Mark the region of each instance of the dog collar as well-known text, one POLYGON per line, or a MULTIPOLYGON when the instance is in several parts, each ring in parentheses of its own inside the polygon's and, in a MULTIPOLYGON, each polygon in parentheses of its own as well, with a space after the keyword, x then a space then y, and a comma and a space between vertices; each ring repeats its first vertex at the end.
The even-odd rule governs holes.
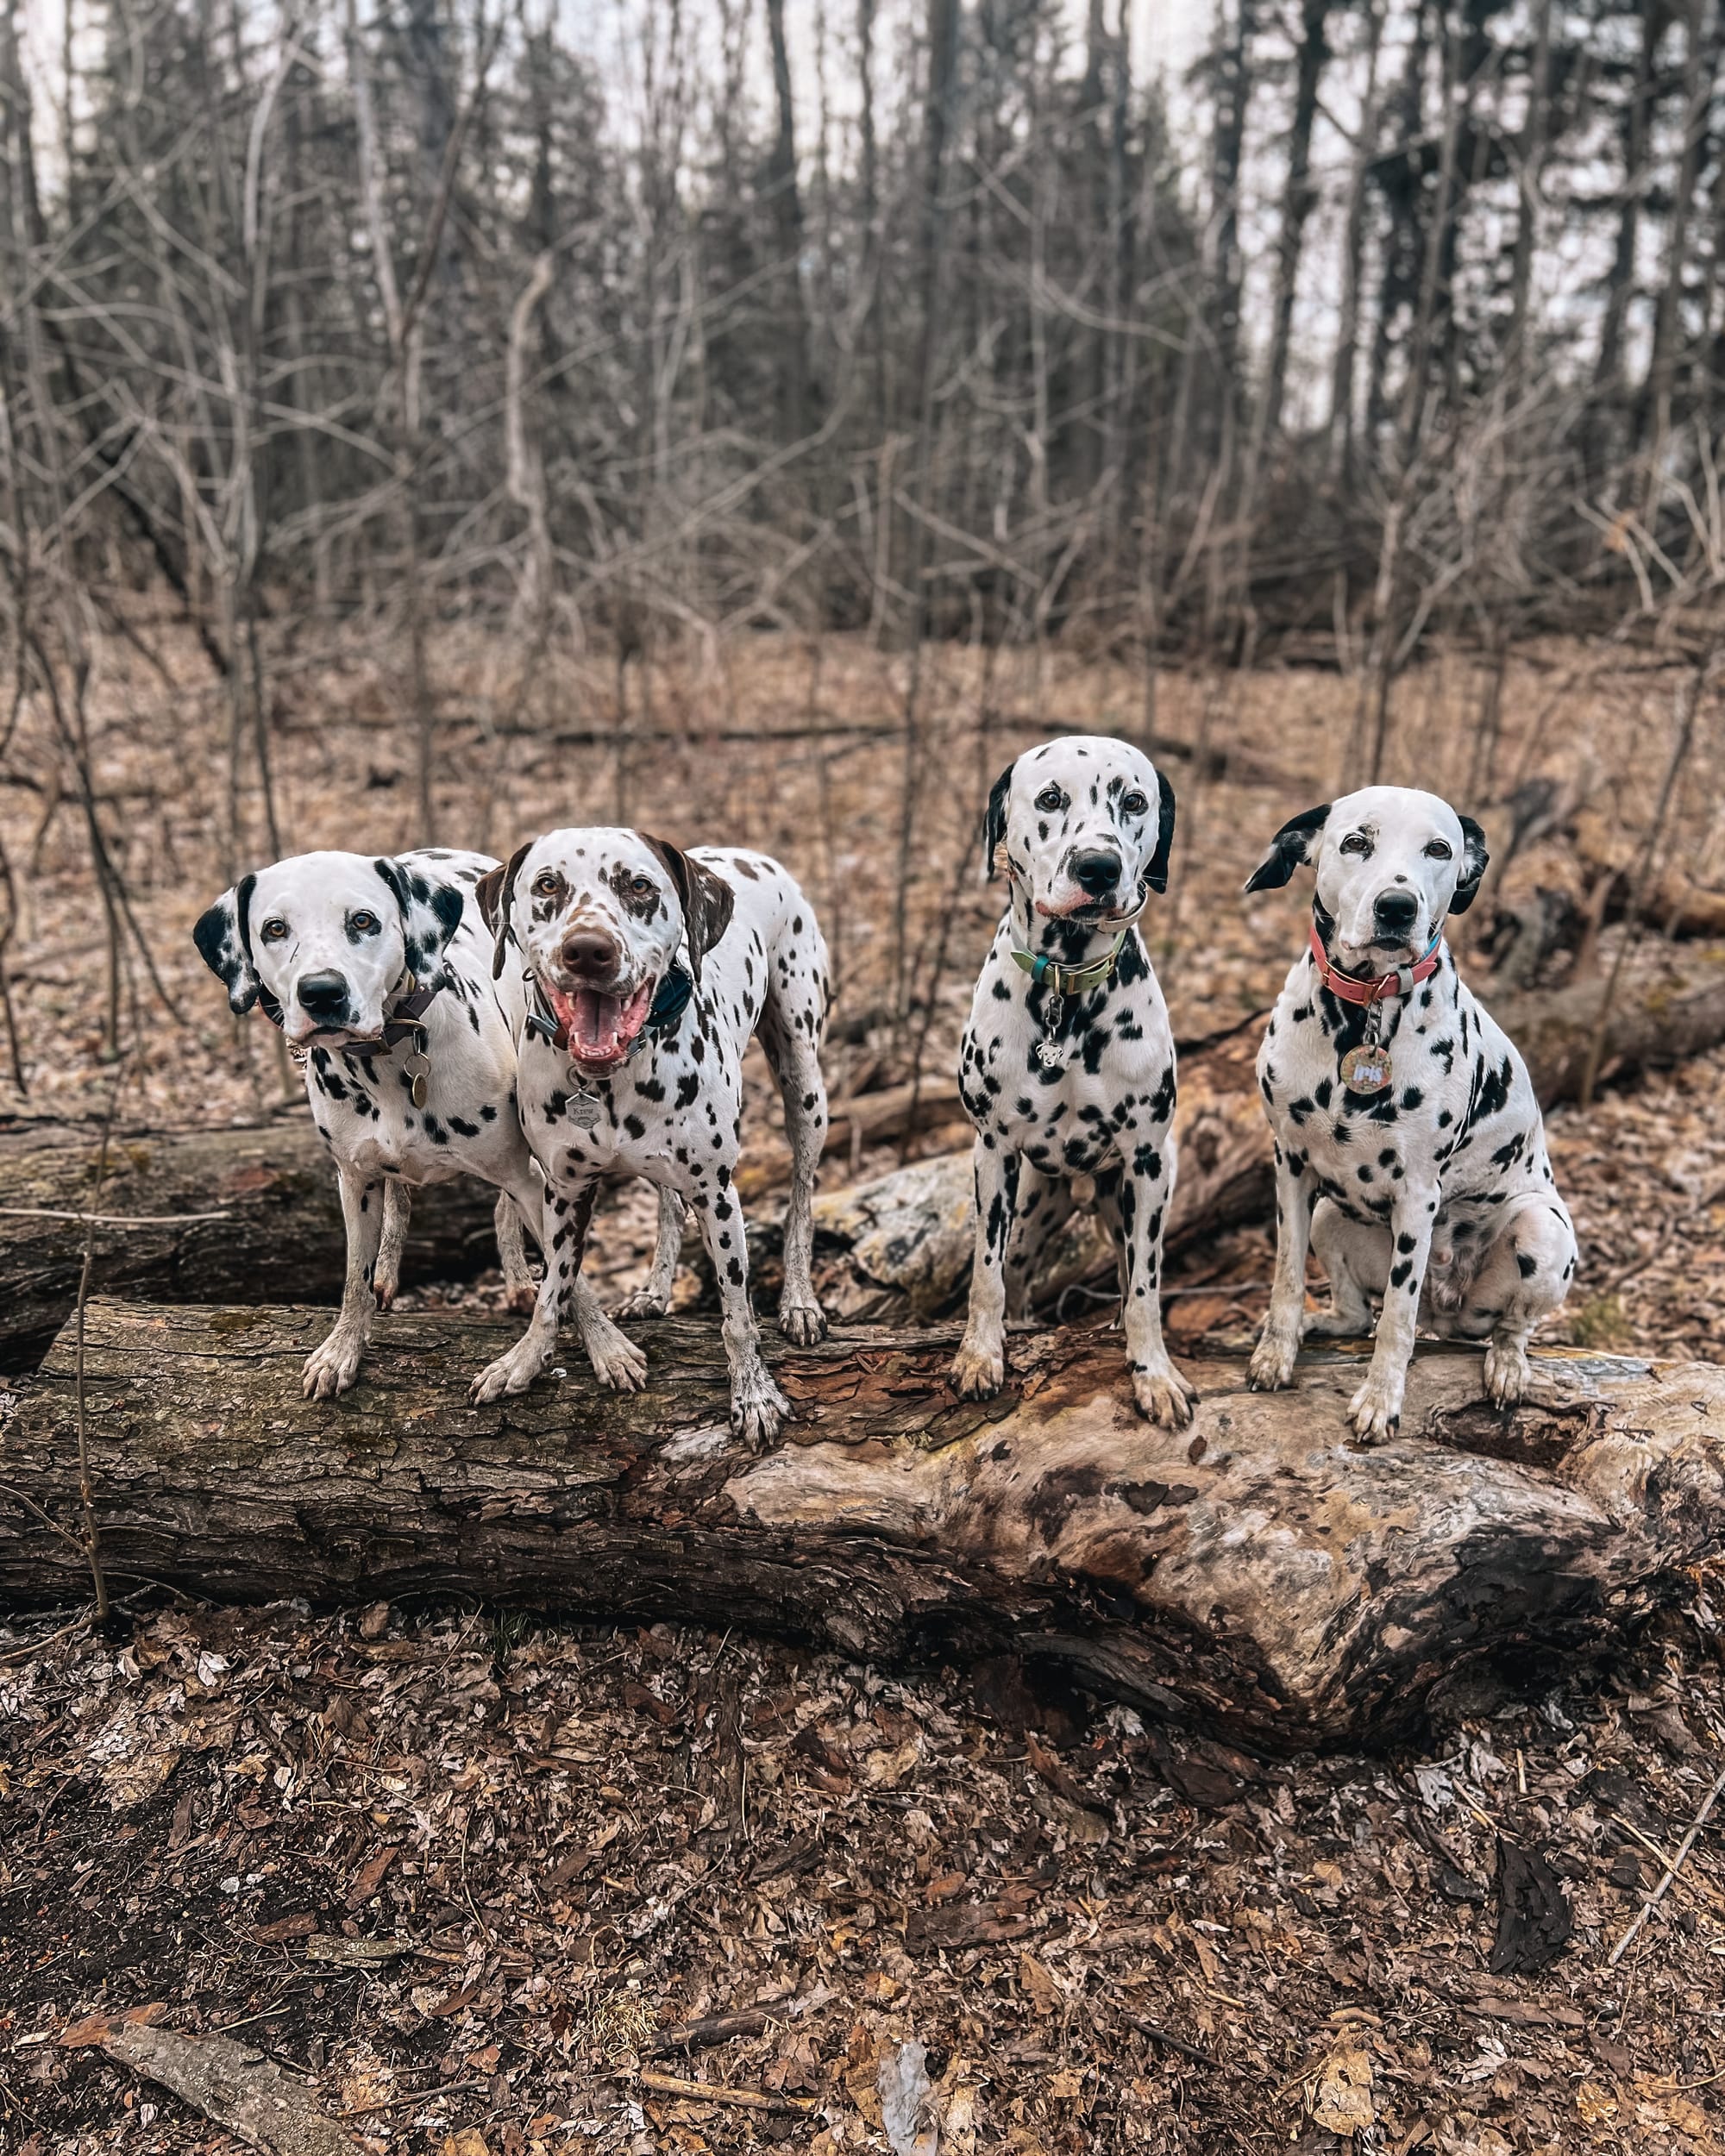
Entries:
POLYGON ((1100 957, 1078 966, 1063 965, 1050 957, 1013 946, 1011 954, 1015 962, 1030 975, 1033 985, 1051 985, 1058 995, 1071 996, 1083 993, 1106 982, 1113 975, 1130 931, 1130 927, 1119 935, 1109 950, 1100 957))
POLYGON ((1440 924, 1421 957, 1416 962, 1367 981, 1341 974, 1328 956, 1314 924, 1309 929, 1309 949, 1319 974, 1320 984, 1343 1001, 1365 1006, 1392 997, 1406 998, 1414 986, 1430 977, 1438 968, 1443 931, 1440 924))
MULTIPOLYGON (((679 962, 674 963, 659 984, 646 1020, 626 1053, 625 1059, 636 1054, 651 1037, 669 1027, 684 1012, 693 993, 693 979, 688 970, 679 962)), ((530 1031, 561 1052, 568 1050, 567 1033, 549 1009, 539 976, 530 969, 524 975, 536 1007, 529 1012, 525 1023, 530 1031)))

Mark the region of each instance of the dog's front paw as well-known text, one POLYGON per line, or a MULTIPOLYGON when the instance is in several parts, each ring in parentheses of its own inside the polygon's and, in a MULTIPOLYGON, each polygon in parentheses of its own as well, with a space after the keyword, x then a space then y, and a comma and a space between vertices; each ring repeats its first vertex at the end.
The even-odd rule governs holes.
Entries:
POLYGON ((1170 1363, 1158 1369, 1135 1370, 1132 1375, 1135 1399, 1138 1410, 1150 1420, 1169 1429, 1180 1429, 1190 1423, 1198 1394, 1189 1382, 1170 1363))
POLYGON ((646 1382, 648 1366, 645 1355, 611 1321, 599 1318, 585 1332, 583 1340, 596 1379, 604 1388, 630 1392, 641 1390, 646 1382))
POLYGON ((506 1285, 503 1307, 508 1313, 530 1317, 536 1307, 538 1291, 536 1283, 530 1276, 506 1285))
POLYGON ((303 1389, 305 1398, 331 1399, 349 1388, 354 1382, 364 1354, 365 1340, 336 1328, 307 1358, 303 1371, 303 1389))
POLYGON ((1298 1339, 1274 1334, 1266 1330, 1254 1350, 1248 1366, 1248 1382, 1252 1390, 1285 1389, 1292 1385, 1298 1351, 1298 1339))
POLYGON ((1529 1380, 1529 1363, 1524 1349, 1519 1341, 1492 1339, 1484 1357, 1484 1376, 1488 1396, 1497 1408, 1511 1408, 1521 1401, 1529 1380))
POLYGON ((640 1288, 629 1294, 611 1313, 616 1320, 644 1321, 656 1320, 667 1315, 669 1306, 669 1297, 649 1288, 640 1288))
POLYGON ((1403 1390, 1400 1379, 1393 1382, 1371 1373, 1352 1400, 1348 1412, 1349 1420, 1360 1445, 1373 1445, 1394 1436, 1399 1426, 1403 1390))
POLYGON ((781 1332, 793 1344, 801 1347, 812 1347, 825 1338, 828 1330, 826 1317, 819 1301, 811 1299, 806 1301, 781 1301, 778 1320, 781 1332))
POLYGON ((751 1376, 740 1380, 733 1388, 729 1417, 733 1433, 752 1448, 773 1442, 791 1412, 790 1404, 765 1369, 761 1367, 751 1376))
POLYGON ((549 1362, 549 1353, 529 1337, 486 1367, 472 1382, 469 1396, 474 1404, 480 1404, 527 1390, 549 1362))
POLYGON ((992 1398, 1000 1391, 1005 1379, 1004 1348, 999 1344, 978 1348, 967 1340, 962 1343, 950 1369, 950 1379, 955 1391, 963 1399, 979 1400, 992 1398))
POLYGON ((374 1276, 373 1286, 375 1305, 380 1313, 386 1313, 392 1309, 398 1292, 398 1275, 393 1273, 385 1274, 380 1271, 374 1276))

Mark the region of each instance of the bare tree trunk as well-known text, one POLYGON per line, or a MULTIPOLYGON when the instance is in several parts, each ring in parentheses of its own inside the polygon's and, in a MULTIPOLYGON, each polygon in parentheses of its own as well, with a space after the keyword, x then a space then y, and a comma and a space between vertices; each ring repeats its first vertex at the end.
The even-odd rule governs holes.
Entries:
POLYGON ((1272 307, 1271 337, 1264 396, 1257 423, 1254 467, 1264 443, 1274 441, 1281 427, 1295 304, 1307 221, 1318 197, 1309 171, 1311 142, 1324 69, 1331 55, 1326 31, 1333 0, 1302 0, 1302 35, 1296 61, 1294 104, 1288 149, 1288 165, 1277 248, 1276 277, 1272 307))
POLYGON ((792 74, 785 30, 784 0, 766 0, 778 123, 767 167, 767 184, 780 260, 787 282, 788 317, 778 336, 782 440, 800 442, 811 430, 808 317, 804 298, 802 264, 806 241, 795 148, 792 74))

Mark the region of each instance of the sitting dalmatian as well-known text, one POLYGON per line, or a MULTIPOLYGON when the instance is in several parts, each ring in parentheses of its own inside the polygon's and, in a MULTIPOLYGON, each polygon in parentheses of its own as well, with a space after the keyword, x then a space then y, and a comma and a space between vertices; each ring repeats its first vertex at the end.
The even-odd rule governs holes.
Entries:
POLYGON ((826 1330, 811 1278, 813 1187, 828 1119, 819 1052, 829 1000, 825 948, 811 906, 785 868, 760 853, 709 848, 688 852, 628 829, 561 830, 525 845, 479 883, 480 905, 496 937, 494 970, 524 980, 530 1009, 519 1056, 522 1124, 546 1179, 549 1238, 536 1307, 524 1338, 483 1372, 473 1389, 480 1401, 526 1389, 552 1357, 564 1294, 579 1288, 588 1225, 602 1181, 641 1175, 693 1209, 718 1282, 730 1375, 731 1427, 753 1444, 775 1437, 789 1406, 762 1363, 749 1290, 743 1215, 734 1178, 740 1149, 743 1052, 757 1036, 780 1084, 792 1157, 779 1326, 794 1343, 812 1345, 826 1330))
MULTIPOLYGON (((260 1006, 303 1062, 313 1119, 336 1160, 347 1239, 347 1274, 337 1324, 304 1366, 307 1396, 331 1397, 354 1383, 377 1307, 388 1309, 396 1290, 413 1187, 470 1173, 498 1188, 497 1233, 513 1308, 531 1307, 535 1293, 521 1237, 524 1220, 539 1235, 544 1197, 516 1109, 516 1033, 524 1016, 519 982, 493 983, 491 945, 466 899, 493 862, 478 854, 430 849, 392 858, 326 851, 290 858, 244 878, 202 915, 193 933, 199 953, 224 984, 236 1016, 260 1006)), ((634 1390, 644 1381, 645 1358, 601 1312, 589 1288, 577 1291, 577 1321, 601 1382, 634 1390)), ((681 1221, 662 1206, 656 1279, 668 1288, 681 1221)))
POLYGON ((1349 1413, 1360 1440, 1374 1443, 1396 1430, 1420 1322, 1442 1336, 1488 1341, 1484 1378, 1497 1406, 1519 1401, 1529 1376, 1526 1346, 1536 1325, 1563 1303, 1577 1263, 1577 1240, 1547 1158, 1540 1107, 1521 1055, 1462 983, 1442 936, 1445 919, 1471 905, 1488 862, 1481 828, 1428 792, 1373 786, 1294 818, 1277 833, 1246 891, 1283 887, 1301 863, 1315 865, 1315 899, 1308 946, 1291 968, 1257 1059, 1259 1081, 1275 1138, 1277 1245, 1270 1309, 1249 1369, 1254 1388, 1289 1386, 1302 1336, 1361 1336, 1372 1332, 1371 1298, 1381 1300, 1372 1362, 1349 1413), (1330 1309, 1304 1314, 1308 1238, 1329 1275, 1330 1309))
POLYGON ((1038 1255, 1072 1213, 1079 1178, 1091 1190, 1120 1246, 1123 1320, 1135 1401, 1145 1416, 1173 1428, 1189 1421, 1195 1392, 1169 1359, 1161 1329, 1159 1277, 1163 1230, 1174 1182, 1175 1050, 1163 995, 1136 925, 1151 893, 1165 892, 1176 805, 1170 783, 1138 749, 1118 739, 1078 735, 1027 751, 995 781, 984 826, 984 870, 992 877, 1004 853, 1010 901, 978 981, 962 1047, 959 1089, 973 1124, 976 1225, 968 1322, 950 1375, 962 1397, 989 1398, 1004 1382, 1004 1319, 1020 1315, 1038 1255))

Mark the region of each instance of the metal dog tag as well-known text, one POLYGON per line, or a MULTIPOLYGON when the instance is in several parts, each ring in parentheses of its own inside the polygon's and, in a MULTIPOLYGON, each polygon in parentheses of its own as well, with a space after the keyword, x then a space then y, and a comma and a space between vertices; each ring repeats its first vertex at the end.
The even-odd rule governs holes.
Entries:
POLYGON ((1364 1094, 1377 1094, 1390 1087, 1394 1077, 1389 1048, 1372 1042, 1352 1049, 1342 1056, 1339 1068, 1343 1083, 1349 1091, 1364 1094))
POLYGON ((572 1122, 580 1130, 590 1131, 598 1126, 602 1116, 602 1105, 598 1098, 584 1090, 576 1074, 571 1070, 571 1080, 576 1088, 568 1099, 567 1111, 572 1122))
POLYGON ((414 1107, 423 1110, 429 1095, 428 1077, 430 1066, 429 1058, 422 1050, 416 1050, 404 1061, 404 1072, 411 1080, 411 1096, 414 1107))
POLYGON ((1044 1069, 1051 1070, 1060 1066, 1065 1060, 1063 1050, 1057 1041, 1047 1037, 1037 1044, 1034 1052, 1038 1062, 1044 1069))

